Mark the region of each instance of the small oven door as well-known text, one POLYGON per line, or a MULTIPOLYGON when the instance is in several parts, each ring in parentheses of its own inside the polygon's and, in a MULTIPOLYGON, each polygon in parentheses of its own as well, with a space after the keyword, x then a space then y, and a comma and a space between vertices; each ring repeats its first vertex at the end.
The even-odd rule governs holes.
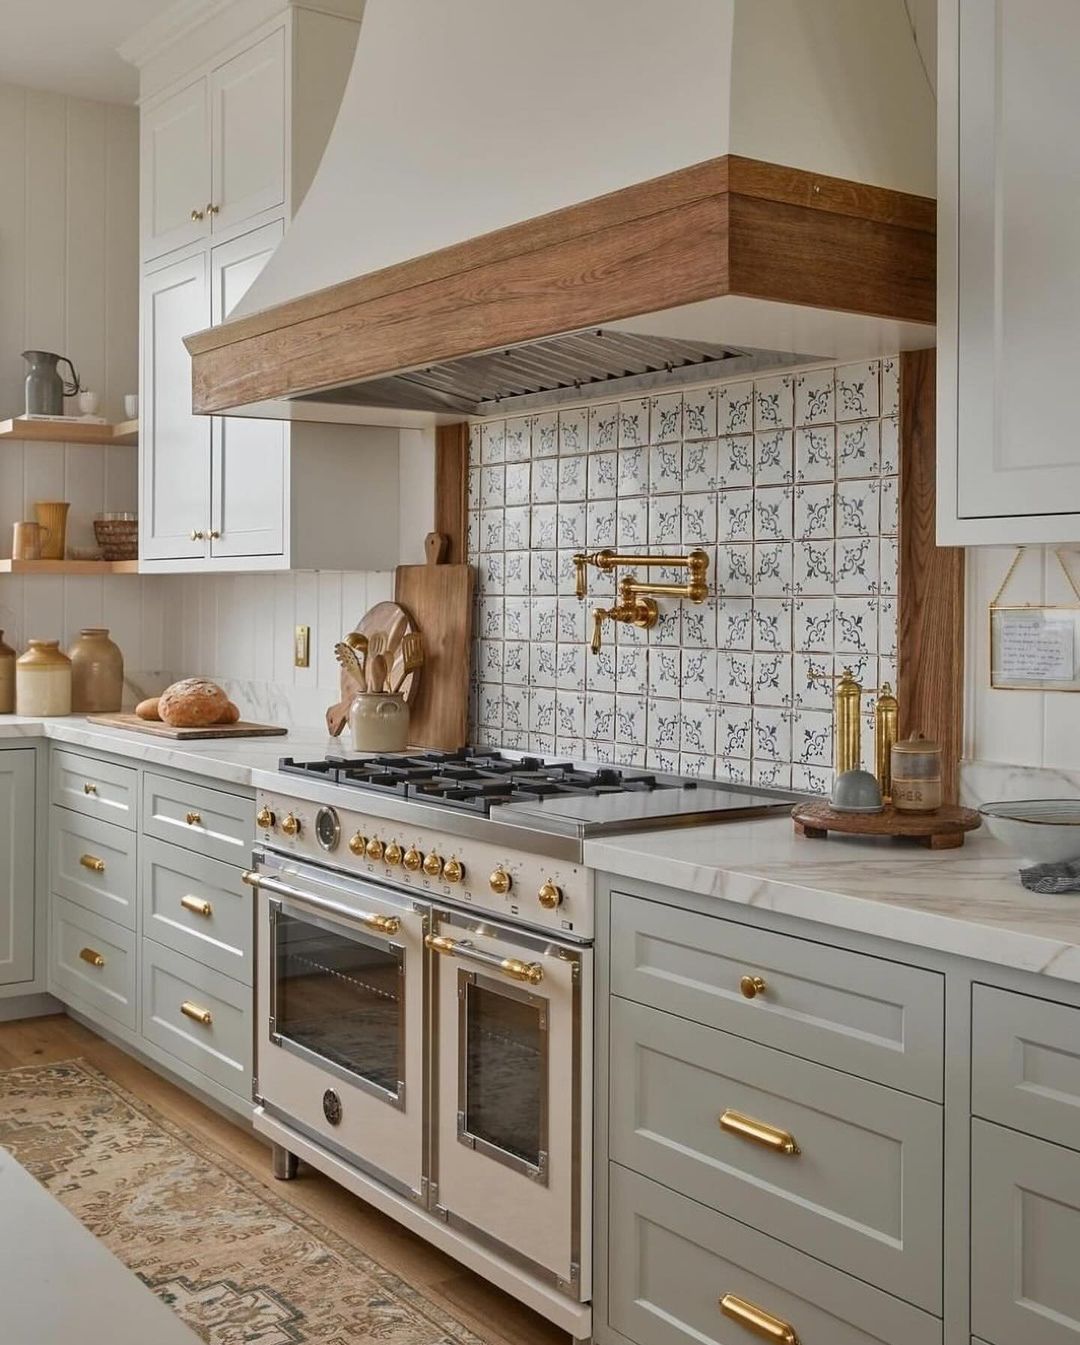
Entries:
POLYGON ((503 1249, 555 1281, 563 1291, 578 1298, 588 1297, 588 1266, 582 1261, 589 1237, 585 1192, 590 1172, 591 1110, 583 1072, 591 1052, 591 949, 549 941, 465 915, 435 910, 427 943, 432 952, 436 1092, 433 1164, 436 1207, 445 1218, 503 1249))
POLYGON ((422 1195, 423 1141, 423 1031, 424 1009, 423 948, 425 909, 376 884, 332 877, 300 865, 279 865, 269 860, 254 875, 259 894, 259 992, 261 1025, 257 1049, 258 1090, 265 1106, 326 1143, 356 1165, 373 1172, 419 1201, 422 1195))

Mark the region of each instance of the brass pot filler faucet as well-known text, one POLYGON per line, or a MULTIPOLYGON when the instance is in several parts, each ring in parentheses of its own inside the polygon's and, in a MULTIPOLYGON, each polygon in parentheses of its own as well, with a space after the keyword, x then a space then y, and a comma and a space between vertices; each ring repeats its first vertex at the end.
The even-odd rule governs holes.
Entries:
POLYGON ((592 565, 605 573, 611 573, 621 566, 685 568, 688 574, 688 581, 684 584, 641 582, 633 575, 624 575, 619 584, 619 603, 611 608, 596 608, 593 614, 592 652, 598 655, 602 646, 603 622, 607 620, 649 629, 656 625, 658 618, 657 596, 682 597, 696 603, 703 603, 709 592, 707 577, 708 555, 704 550, 696 549, 683 556, 638 554, 620 554, 608 548, 594 553, 577 553, 574 557, 576 576, 576 597, 583 601, 587 594, 587 566, 592 565))

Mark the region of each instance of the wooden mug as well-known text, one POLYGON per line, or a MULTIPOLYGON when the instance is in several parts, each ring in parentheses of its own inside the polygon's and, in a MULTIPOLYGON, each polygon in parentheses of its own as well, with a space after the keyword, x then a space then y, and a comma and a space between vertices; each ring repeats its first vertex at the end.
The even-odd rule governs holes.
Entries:
POLYGON ((15 560, 36 561, 41 559, 44 542, 49 531, 39 523, 34 521, 21 521, 13 523, 13 540, 12 555, 15 560))
POLYGON ((41 559, 63 560, 66 552, 66 538, 67 520, 70 504, 66 502, 50 501, 39 501, 34 504, 35 516, 45 535, 42 539, 41 552, 41 559))

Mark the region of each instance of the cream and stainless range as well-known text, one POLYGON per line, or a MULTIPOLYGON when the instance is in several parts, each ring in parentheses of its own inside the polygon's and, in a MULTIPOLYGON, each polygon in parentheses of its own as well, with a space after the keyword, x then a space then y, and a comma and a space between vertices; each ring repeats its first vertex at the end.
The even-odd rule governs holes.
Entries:
POLYGON ((279 789, 259 791, 255 863, 247 881, 258 891, 257 1127, 274 1141, 276 1175, 293 1176, 298 1155, 320 1166, 582 1338, 590 1329, 593 877, 580 861, 585 836, 790 806, 775 796, 739 795, 693 781, 476 753, 282 763, 279 789))

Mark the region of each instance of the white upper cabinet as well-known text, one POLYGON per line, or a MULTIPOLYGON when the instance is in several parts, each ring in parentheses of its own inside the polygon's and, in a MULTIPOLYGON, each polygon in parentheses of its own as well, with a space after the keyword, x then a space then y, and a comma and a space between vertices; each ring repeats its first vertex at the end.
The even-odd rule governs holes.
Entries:
POLYGON ((209 232, 209 216, 206 208, 211 199, 210 118, 208 81, 200 79, 145 110, 141 116, 141 203, 144 256, 151 259, 199 240, 209 232))
POLYGON ((210 80, 212 143, 211 168, 212 179, 211 208, 213 232, 221 232, 257 214, 284 204, 286 144, 285 125, 285 30, 278 29, 213 71, 210 80))
POLYGON ((1075 353, 1080 347, 1080 259, 1076 223, 1080 207, 1080 87, 1076 75, 1076 55, 1080 48, 1080 7, 1075 0, 941 0, 939 24, 939 221, 938 540, 944 544, 1067 542, 1080 539, 1080 439, 1074 427, 1075 353))

